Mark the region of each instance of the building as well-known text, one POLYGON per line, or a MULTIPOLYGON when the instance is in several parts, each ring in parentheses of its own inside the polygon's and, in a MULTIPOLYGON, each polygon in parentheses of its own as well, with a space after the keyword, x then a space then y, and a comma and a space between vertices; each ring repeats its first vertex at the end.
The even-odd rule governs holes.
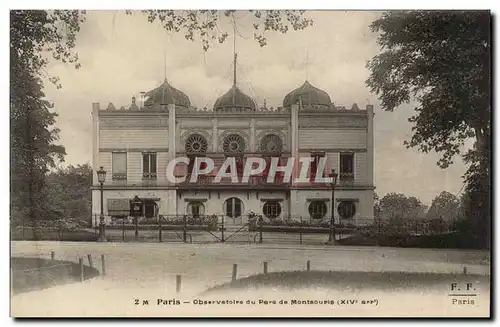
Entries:
MULTIPOLYGON (((268 183, 263 176, 251 176, 247 183, 233 183, 228 179, 214 184, 214 176, 200 176, 196 182, 170 183, 166 175, 167 163, 175 157, 208 156, 218 164, 229 156, 235 156, 240 164, 240 158, 279 156, 283 158, 313 157, 309 174, 312 178, 322 156, 326 158, 326 172, 333 168, 339 173, 335 189, 335 220, 357 221, 373 219, 374 190, 373 105, 367 105, 364 111, 355 104, 349 109, 334 105, 327 93, 307 81, 283 97, 283 107, 276 108, 258 107, 253 99, 237 88, 235 72, 233 87, 218 99, 211 110, 194 108, 186 94, 175 88, 166 80, 156 88, 133 99, 129 106, 118 109, 111 103, 105 108, 94 102, 92 111, 93 145, 92 165, 95 172, 102 166, 107 172, 103 195, 106 220, 126 214, 130 200, 137 196, 142 199, 144 216, 153 217, 160 215, 199 215, 218 214, 242 221, 251 210, 269 219, 297 219, 330 220, 332 191, 330 183, 283 183, 278 180, 268 183)), ((100 193, 97 175, 93 175, 92 206, 94 215, 100 214, 100 193)), ((182 172, 177 174, 190 176, 191 164, 182 172)), ((238 163, 238 175, 241 167, 238 163)))

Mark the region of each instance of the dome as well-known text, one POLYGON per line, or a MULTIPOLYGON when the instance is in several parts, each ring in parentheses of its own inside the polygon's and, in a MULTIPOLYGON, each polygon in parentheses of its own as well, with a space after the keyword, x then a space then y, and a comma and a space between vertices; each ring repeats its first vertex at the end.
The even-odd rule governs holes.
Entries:
POLYGON ((162 85, 150 91, 145 94, 145 98, 146 100, 144 104, 145 107, 156 105, 161 105, 174 104, 174 100, 176 106, 188 108, 190 107, 190 102, 189 98, 186 94, 170 85, 166 79, 162 85))
POLYGON ((298 88, 292 91, 286 95, 283 101, 283 107, 291 107, 292 104, 297 104, 300 97, 302 100, 302 105, 315 105, 327 107, 331 107, 331 100, 328 94, 324 91, 315 87, 306 80, 304 84, 298 88))
POLYGON ((214 111, 223 111, 226 109, 241 108, 245 110, 256 111, 256 105, 252 98, 243 93, 236 85, 232 85, 234 86, 226 93, 217 99, 214 104, 214 111))

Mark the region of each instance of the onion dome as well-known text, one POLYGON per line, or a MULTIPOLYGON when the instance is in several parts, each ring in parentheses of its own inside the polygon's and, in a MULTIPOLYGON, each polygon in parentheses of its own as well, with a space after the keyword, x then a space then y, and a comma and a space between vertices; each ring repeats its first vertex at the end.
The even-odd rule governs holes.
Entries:
POLYGON ((234 83, 233 87, 226 93, 217 99, 214 104, 214 111, 225 111, 230 110, 233 108, 242 109, 245 111, 256 111, 256 105, 253 99, 247 95, 242 92, 234 83))
POLYGON ((304 84, 298 88, 292 91, 286 95, 283 101, 283 107, 290 107, 294 104, 298 104, 300 98, 302 101, 302 105, 306 106, 309 105, 317 106, 327 108, 331 107, 331 100, 328 94, 324 91, 315 87, 306 80, 304 84))
POLYGON ((145 94, 145 98, 146 100, 144 104, 145 109, 152 106, 159 105, 163 105, 174 104, 177 106, 182 107, 189 108, 191 104, 189 98, 186 94, 179 90, 171 86, 165 78, 165 81, 158 87, 150 91, 145 94))

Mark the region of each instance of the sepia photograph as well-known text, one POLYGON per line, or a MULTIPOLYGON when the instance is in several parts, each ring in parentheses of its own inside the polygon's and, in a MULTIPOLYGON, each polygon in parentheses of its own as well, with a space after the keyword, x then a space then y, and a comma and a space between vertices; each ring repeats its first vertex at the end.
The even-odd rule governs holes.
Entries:
POLYGON ((10 317, 15 318, 93 317, 134 318, 491 318, 492 170, 491 90, 492 14, 489 10, 224 10, 194 9, 100 10, 10 9, 9 99, 10 103, 10 317))

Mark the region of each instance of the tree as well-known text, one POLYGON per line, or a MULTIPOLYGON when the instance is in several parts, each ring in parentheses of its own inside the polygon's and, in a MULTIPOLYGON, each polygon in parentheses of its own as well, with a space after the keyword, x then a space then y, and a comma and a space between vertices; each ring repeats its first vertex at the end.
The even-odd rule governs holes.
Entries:
MULTIPOLYGON (((159 21, 165 30, 169 32, 184 32, 184 35, 187 40, 194 41, 199 37, 204 51, 209 50, 211 41, 216 41, 220 43, 224 43, 232 31, 224 30, 220 23, 222 19, 222 15, 232 20, 234 30, 239 34, 237 21, 247 17, 247 14, 239 18, 235 16, 236 10, 227 10, 223 11, 213 10, 186 10, 182 11, 166 10, 143 10, 142 13, 146 14, 149 22, 159 21)), ((250 21, 252 24, 254 32, 253 38, 263 47, 267 44, 266 32, 271 32, 286 33, 291 29, 296 31, 305 29, 313 24, 313 20, 302 17, 305 11, 291 10, 250 10, 243 13, 250 14, 250 21)), ((127 14, 133 14, 133 11, 127 11, 127 14)))
POLYGON ((422 204, 421 201, 414 197, 407 197, 403 194, 391 193, 387 193, 379 202, 379 210, 381 219, 388 219, 394 221, 406 221, 423 218, 427 209, 425 205, 422 204))
POLYGON ((47 186, 48 192, 47 196, 48 206, 52 214, 51 219, 77 219, 82 220, 91 218, 91 197, 92 175, 92 170, 89 164, 70 166, 63 169, 61 168, 51 173, 47 177, 47 186))
POLYGON ((428 211, 426 216, 428 220, 437 219, 441 219, 447 223, 451 223, 456 222, 459 218, 459 210, 460 202, 458 198, 454 195, 448 192, 444 191, 437 196, 433 199, 431 206, 428 211))
MULTIPOLYGON (((46 198, 45 177, 49 167, 54 167, 57 160, 64 160, 65 151, 63 147, 53 143, 58 140, 58 128, 51 128, 55 121, 57 115, 50 111, 53 105, 44 99, 42 77, 48 62, 47 54, 51 54, 54 59, 77 64, 77 57, 71 51, 74 46, 75 34, 78 30, 81 19, 76 11, 21 11, 17 10, 10 13, 11 22, 10 29, 10 110, 11 140, 11 211, 14 219, 23 219, 27 216, 31 220, 43 218, 46 211, 46 198)), ((58 83, 57 77, 47 76, 54 83, 58 83)))
POLYGON ((469 191, 474 193, 472 204, 476 219, 484 233, 490 214, 490 140, 491 136, 490 71, 490 13, 486 11, 406 11, 385 13, 370 25, 373 31, 379 33, 378 42, 384 51, 373 58, 367 65, 371 72, 367 84, 373 92, 379 96, 383 110, 392 111, 402 104, 414 100, 418 103, 413 116, 408 119, 413 124, 411 141, 406 142, 407 147, 415 147, 425 153, 434 151, 442 155, 437 164, 442 168, 446 168, 460 152, 466 140, 473 138, 475 142, 474 147, 462 156, 468 168, 463 177, 469 191))

